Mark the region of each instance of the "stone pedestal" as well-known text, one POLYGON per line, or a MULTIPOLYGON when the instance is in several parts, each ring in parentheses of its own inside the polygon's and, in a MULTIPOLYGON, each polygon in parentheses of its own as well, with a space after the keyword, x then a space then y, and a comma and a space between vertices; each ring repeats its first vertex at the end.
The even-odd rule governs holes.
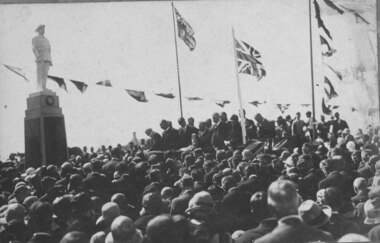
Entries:
POLYGON ((68 160, 68 153, 64 117, 62 113, 62 109, 59 106, 59 100, 57 95, 53 92, 49 90, 46 90, 30 94, 27 100, 27 108, 24 122, 25 128, 25 159, 26 167, 35 167, 52 164, 59 166, 64 162, 68 160))

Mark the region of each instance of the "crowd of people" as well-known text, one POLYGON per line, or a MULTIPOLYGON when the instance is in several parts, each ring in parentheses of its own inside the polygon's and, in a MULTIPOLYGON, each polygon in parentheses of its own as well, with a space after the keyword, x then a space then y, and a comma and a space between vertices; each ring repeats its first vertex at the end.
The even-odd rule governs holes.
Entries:
POLYGON ((97 151, 85 148, 71 153, 69 160, 59 164, 52 161, 37 168, 30 167, 12 153, 8 160, 0 163, 0 242, 61 243, 89 242, 94 243, 186 243, 317 242, 359 242, 380 241, 380 181, 379 128, 369 127, 352 135, 347 123, 337 113, 327 122, 323 116, 318 123, 312 117, 311 112, 307 112, 305 122, 298 112, 293 120, 290 116, 271 121, 256 113, 253 121, 244 117, 247 143, 243 144, 240 116, 232 115, 229 120, 225 112, 213 114, 211 119, 201 122, 196 128, 193 118, 178 120, 179 129, 174 128, 171 121, 161 120, 162 134, 149 128, 145 132, 150 139, 143 144, 130 143, 126 146, 103 146, 97 151), (274 139, 284 139, 280 145, 274 146, 274 139), (253 146, 259 143, 263 146, 253 146))

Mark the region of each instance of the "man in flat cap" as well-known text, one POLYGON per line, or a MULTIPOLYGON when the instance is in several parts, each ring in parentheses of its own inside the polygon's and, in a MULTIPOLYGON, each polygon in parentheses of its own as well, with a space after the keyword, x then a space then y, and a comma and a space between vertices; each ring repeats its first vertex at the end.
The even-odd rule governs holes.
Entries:
POLYGON ((49 70, 50 66, 52 66, 51 54, 51 49, 50 44, 48 40, 44 35, 45 31, 45 25, 39 25, 36 30, 37 33, 38 31, 38 35, 32 39, 33 51, 34 54, 36 58, 37 72, 37 89, 41 91, 46 90, 46 85, 47 77, 49 70))

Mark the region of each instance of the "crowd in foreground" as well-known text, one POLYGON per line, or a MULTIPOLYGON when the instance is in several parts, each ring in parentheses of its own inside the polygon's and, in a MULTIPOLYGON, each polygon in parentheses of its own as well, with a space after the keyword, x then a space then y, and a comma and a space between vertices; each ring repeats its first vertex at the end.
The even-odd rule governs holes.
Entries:
POLYGON ((75 243, 79 242, 104 243, 213 243, 236 242, 240 243, 263 242, 380 242, 380 164, 378 128, 369 127, 352 135, 346 122, 340 118, 338 113, 328 121, 315 122, 309 111, 304 122, 299 112, 294 119, 280 117, 275 121, 269 121, 257 113, 254 120, 245 119, 247 145, 243 145, 241 126, 238 116, 233 115, 228 119, 226 113, 212 115, 212 119, 202 122, 195 128, 193 118, 178 120, 179 129, 175 129, 170 121, 161 120, 162 134, 147 128, 146 134, 151 138, 143 145, 132 142, 126 147, 119 146, 87 151, 87 147, 70 155, 70 159, 58 166, 52 162, 37 168, 27 167, 24 162, 11 155, 7 161, 1 162, 0 197, 0 242, 19 242, 42 243, 48 242, 75 243), (283 139, 280 145, 274 147, 276 139, 283 139))

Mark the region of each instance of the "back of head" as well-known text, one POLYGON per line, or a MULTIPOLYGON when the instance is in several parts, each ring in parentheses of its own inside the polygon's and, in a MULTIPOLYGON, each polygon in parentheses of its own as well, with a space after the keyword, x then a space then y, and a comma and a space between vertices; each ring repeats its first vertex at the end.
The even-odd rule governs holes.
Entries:
POLYGON ((272 182, 268 189, 268 205, 270 206, 277 217, 278 218, 289 215, 293 214, 297 214, 297 211, 299 203, 299 199, 296 186, 291 181, 287 180, 277 180, 279 181, 272 182))
POLYGON ((89 241, 89 240, 86 234, 82 232, 77 231, 73 231, 68 233, 61 239, 60 243, 88 243, 89 241))
POLYGON ((142 239, 142 235, 141 234, 136 228, 133 223, 133 222, 129 217, 123 216, 119 216, 112 222, 111 227, 111 231, 107 236, 105 241, 106 243, 131 242, 136 243, 140 243, 142 239))
POLYGON ((50 230, 52 222, 52 218, 53 214, 51 205, 47 202, 35 201, 30 208, 30 223, 32 227, 35 231, 45 231, 43 232, 50 230))
POLYGON ((155 217, 148 222, 146 230, 147 236, 152 242, 159 243, 175 242, 173 236, 175 235, 174 232, 175 231, 174 227, 174 223, 172 217, 169 215, 160 215, 155 217))

